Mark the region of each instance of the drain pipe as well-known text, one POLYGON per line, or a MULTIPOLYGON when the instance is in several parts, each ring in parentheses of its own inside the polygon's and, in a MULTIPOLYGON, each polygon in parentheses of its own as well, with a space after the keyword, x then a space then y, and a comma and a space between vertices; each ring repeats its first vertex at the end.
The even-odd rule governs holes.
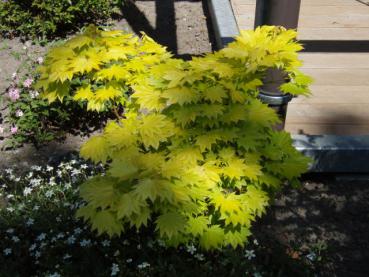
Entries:
MULTIPOLYGON (((255 28, 262 25, 271 25, 282 26, 288 29, 297 29, 298 23, 301 0, 257 0, 255 18, 255 28)), ((280 128, 283 128, 288 104, 291 100, 293 96, 284 94, 278 89, 285 81, 285 74, 281 70, 275 69, 268 70, 264 80, 264 84, 261 88, 259 94, 261 101, 267 104, 271 107, 276 110, 282 120, 283 124, 280 128)))

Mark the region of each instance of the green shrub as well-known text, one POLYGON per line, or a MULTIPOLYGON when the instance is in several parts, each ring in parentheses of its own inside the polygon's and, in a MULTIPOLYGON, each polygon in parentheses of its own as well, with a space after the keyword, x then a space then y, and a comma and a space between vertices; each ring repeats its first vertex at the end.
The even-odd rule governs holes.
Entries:
POLYGON ((79 134, 84 135, 102 127, 106 120, 113 115, 106 112, 98 113, 94 111, 90 111, 86 112, 86 106, 80 102, 73 101, 70 97, 63 102, 55 102, 49 105, 48 101, 40 97, 38 91, 34 85, 40 76, 36 73, 36 67, 43 63, 43 57, 35 55, 29 52, 26 47, 26 50, 17 53, 22 61, 18 71, 14 73, 9 87, 4 95, 4 99, 7 108, 4 114, 4 121, 0 126, 0 138, 6 137, 4 148, 13 148, 19 146, 24 143, 32 143, 37 147, 51 141, 64 139, 68 133, 79 134))
POLYGON ((94 229, 112 236, 134 227, 138 229, 153 223, 159 236, 170 245, 186 244, 192 242, 207 250, 215 248, 244 246, 250 234, 251 223, 264 213, 274 192, 287 182, 297 183, 300 175, 307 170, 309 160, 296 150, 288 133, 274 130, 279 120, 275 112, 257 99, 259 88, 268 68, 278 68, 284 70, 287 76, 286 83, 281 86, 282 91, 294 94, 308 94, 311 80, 298 70, 300 63, 296 52, 303 48, 295 41, 296 31, 270 26, 265 26, 254 31, 243 31, 237 40, 218 52, 188 61, 173 59, 160 47, 146 37, 140 42, 132 41, 132 37, 118 32, 101 32, 91 27, 86 33, 71 40, 63 47, 51 51, 41 72, 41 84, 44 97, 51 99, 82 96, 96 108, 96 101, 104 104, 125 103, 125 113, 119 120, 110 122, 102 134, 91 138, 81 149, 82 156, 97 162, 107 163, 109 167, 106 175, 94 178, 81 185, 80 193, 87 205, 79 209, 78 215, 91 222, 94 229), (106 55, 118 47, 127 49, 118 56, 106 55), (73 82, 76 78, 86 82, 82 89, 73 87, 73 82))
POLYGON ((82 27, 88 23, 102 23, 109 19, 118 8, 122 1, 118 0, 113 1, 109 0, 31 0, 27 1, 19 0, 6 0, 0 2, 0 25, 1 35, 8 36, 20 35, 29 38, 52 38, 56 36, 63 36, 82 27))

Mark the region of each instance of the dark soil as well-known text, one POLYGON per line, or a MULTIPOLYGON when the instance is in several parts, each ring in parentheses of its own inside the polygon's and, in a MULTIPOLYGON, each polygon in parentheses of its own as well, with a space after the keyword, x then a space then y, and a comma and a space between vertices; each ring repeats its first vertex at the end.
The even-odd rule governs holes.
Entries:
POLYGON ((291 189, 285 190, 277 199, 266 216, 256 228, 260 232, 267 234, 269 241, 277 240, 288 248, 295 250, 296 259, 313 246, 318 247, 319 245, 327 249, 322 251, 322 261, 318 267, 319 276, 340 276, 344 277, 357 276, 369 276, 369 175, 319 175, 307 175, 301 188, 297 190, 291 189))

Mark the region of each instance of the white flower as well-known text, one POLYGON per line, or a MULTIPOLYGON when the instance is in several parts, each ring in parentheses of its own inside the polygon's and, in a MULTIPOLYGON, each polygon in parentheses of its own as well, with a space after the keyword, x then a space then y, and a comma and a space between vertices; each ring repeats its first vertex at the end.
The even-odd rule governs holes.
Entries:
POLYGON ((31 98, 32 99, 37 98, 39 94, 38 91, 34 90, 31 90, 29 93, 29 94, 31 98))
POLYGON ((126 260, 127 263, 131 263, 133 260, 134 259, 130 258, 126 260))
POLYGON ((113 263, 111 269, 111 276, 116 276, 120 270, 119 271, 119 267, 118 264, 113 263))
POLYGON ((61 222, 62 220, 60 216, 57 216, 56 219, 57 222, 61 222))
POLYGON ((74 233, 77 234, 81 234, 83 230, 79 227, 78 227, 74 229, 74 233))
POLYGON ((67 244, 74 244, 76 240, 76 238, 72 235, 68 237, 67 240, 67 244))
POLYGON ((245 250, 245 254, 244 256, 249 260, 254 259, 252 258, 256 257, 254 250, 245 250))
POLYGON ((315 253, 311 252, 313 253, 311 253, 307 255, 306 254, 306 258, 310 260, 311 261, 312 261, 316 260, 317 257, 315 253))
POLYGON ((4 127, 0 126, 0 134, 3 134, 4 132, 4 127))
POLYGON ((137 247, 138 251, 139 250, 142 248, 141 244, 138 244, 137 247))
POLYGON ((137 266, 139 269, 143 269, 147 267, 150 267, 150 264, 146 262, 144 262, 142 263, 137 266))
POLYGON ((36 59, 36 60, 38 64, 42 64, 44 61, 43 56, 42 58, 41 56, 36 59))
POLYGON ((35 243, 33 244, 29 247, 29 251, 34 251, 32 250, 36 249, 37 245, 35 243))
POLYGON ((26 196, 30 194, 31 194, 32 190, 32 189, 33 188, 27 187, 23 190, 23 195, 26 196))
POLYGON ((31 169, 37 171, 41 171, 42 169, 42 167, 40 166, 31 166, 31 169))
POLYGON ((113 255, 114 256, 118 256, 120 253, 120 251, 118 250, 116 250, 113 255))
POLYGON ((41 257, 41 252, 40 251, 36 251, 34 254, 35 258, 37 258, 41 257))
POLYGON ((59 273, 55 272, 52 274, 47 275, 47 277, 61 277, 61 275, 59 273))
POLYGON ((65 254, 63 257, 64 260, 71 258, 72 256, 68 254, 65 254))
POLYGON ((30 226, 34 224, 34 219, 31 218, 26 221, 26 226, 30 226))
POLYGON ((186 246, 187 250, 187 252, 191 254, 192 256, 196 251, 197 250, 194 245, 189 245, 191 246, 186 246))
POLYGON ((63 238, 66 236, 62 233, 58 233, 57 236, 58 240, 59 238, 63 238))
POLYGON ((36 240, 41 241, 45 239, 46 238, 46 234, 45 233, 41 233, 36 239, 36 240))
POLYGON ((14 236, 10 239, 14 240, 12 241, 15 242, 15 243, 20 241, 19 237, 15 236, 14 236))
POLYGON ((105 240, 101 242, 102 246, 106 247, 110 246, 110 241, 106 240, 105 240))
POLYGON ((30 180, 30 185, 33 187, 39 186, 41 184, 42 180, 43 179, 35 178, 30 180))
POLYGON ((3 250, 4 255, 7 256, 11 254, 12 253, 12 249, 11 248, 7 248, 3 250))
POLYGON ((40 207, 37 205, 35 205, 33 209, 35 211, 39 210, 40 207))
POLYGON ((55 272, 55 273, 47 275, 49 277, 61 277, 61 275, 59 273, 55 272))
POLYGON ((257 272, 256 271, 253 275, 253 277, 262 277, 261 273, 257 272))
POLYGON ((73 169, 71 173, 73 175, 71 176, 77 175, 81 173, 81 170, 77 169, 73 169))
POLYGON ((255 240, 254 238, 253 242, 257 247, 259 244, 259 243, 256 238, 255 240))
POLYGON ((12 212, 15 210, 15 209, 11 207, 7 207, 7 211, 12 212))
POLYGON ((81 167, 83 169, 87 169, 88 167, 88 165, 86 164, 82 164, 81 167))
POLYGON ((84 240, 80 241, 80 245, 83 247, 90 246, 91 244, 91 240, 82 239, 84 240))
POLYGON ((6 230, 6 233, 10 234, 14 233, 14 229, 12 228, 10 228, 6 230))
POLYGON ((22 110, 17 110, 15 114, 16 114, 17 117, 22 117, 24 114, 22 110))
POLYGON ((12 78, 13 80, 17 78, 17 73, 15 72, 13 73, 12 74, 12 78))
MULTIPOLYGON (((48 165, 46 167, 46 171, 50 172, 50 171, 54 170, 52 169, 54 168, 48 165)), ((54 178, 54 177, 53 176, 53 178, 54 178)))
POLYGON ((204 261, 205 259, 204 255, 202 254, 195 254, 194 257, 200 261, 204 261))
POLYGON ((48 190, 45 194, 46 197, 49 198, 53 196, 54 194, 54 192, 50 190, 48 190))
POLYGON ((124 245, 130 245, 129 241, 125 239, 122 243, 124 245))
POLYGON ((7 197, 9 199, 14 198, 14 195, 12 194, 8 194, 7 197))

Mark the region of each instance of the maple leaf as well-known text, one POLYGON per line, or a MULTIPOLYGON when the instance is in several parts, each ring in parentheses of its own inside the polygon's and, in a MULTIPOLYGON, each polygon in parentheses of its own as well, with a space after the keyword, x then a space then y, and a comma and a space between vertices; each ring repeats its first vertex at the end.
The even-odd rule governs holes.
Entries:
POLYGON ((195 236, 200 235, 198 236, 202 236, 205 230, 207 230, 209 222, 209 218, 205 216, 199 216, 197 217, 191 217, 189 218, 187 224, 189 225, 187 226, 188 232, 189 232, 195 236))
POLYGON ((170 240, 173 236, 184 230, 186 225, 186 219, 184 216, 177 212, 169 212, 163 214, 159 216, 155 222, 156 224, 156 231, 159 231, 160 235, 163 237, 167 236, 170 240))
POLYGON ((110 164, 110 168, 108 172, 111 176, 116 177, 122 180, 126 180, 131 178, 135 176, 138 171, 138 169, 131 161, 127 160, 120 160, 116 159, 110 164))
POLYGON ((80 36, 77 36, 68 41, 65 46, 69 47, 73 49, 78 48, 76 49, 81 48, 85 46, 87 46, 93 43, 94 42, 93 39, 87 36, 83 35, 78 35, 80 36))
POLYGON ((223 98, 227 98, 227 93, 225 89, 221 86, 214 86, 207 89, 203 92, 204 96, 204 98, 208 100, 212 103, 217 103, 215 102, 222 103, 223 98))
POLYGON ((93 70, 96 70, 100 68, 100 60, 93 56, 92 57, 85 55, 80 55, 71 60, 70 65, 69 65, 71 69, 69 70, 73 73, 82 73, 89 72, 93 70))
POLYGON ((146 147, 152 146, 153 148, 158 149, 160 142, 164 142, 170 137, 175 134, 175 127, 173 123, 165 116, 160 114, 150 114, 142 118, 141 124, 138 128, 141 136, 142 141, 146 147))
POLYGON ((114 214, 109 211, 105 210, 97 212, 96 213, 96 214, 92 220, 91 219, 92 224, 92 228, 93 230, 97 230, 99 235, 100 235, 105 232, 106 233, 111 237, 114 235, 118 235, 123 231, 123 227, 122 222, 117 219, 114 215, 114 214))
POLYGON ((107 159, 108 155, 108 149, 109 151, 108 145, 106 139, 102 136, 96 136, 91 138, 86 142, 85 142, 81 148, 80 152, 81 156, 85 158, 86 159, 91 159, 92 161, 96 163, 101 161, 101 162, 105 163, 107 159))
POLYGON ((220 226, 218 225, 214 225, 210 227, 209 227, 200 238, 200 245, 206 250, 208 250, 214 248, 218 248, 223 244, 224 240, 224 232, 220 226))
POLYGON ((74 100, 88 100, 94 97, 94 93, 91 90, 91 85, 84 85, 78 89, 73 97, 74 100))
POLYGON ((100 102, 106 101, 109 100, 122 96, 123 92, 122 91, 111 86, 106 86, 108 87, 103 87, 95 91, 95 99, 100 102))
POLYGON ((230 231, 226 233, 225 234, 225 244, 230 244, 234 249, 238 247, 236 246, 240 246, 243 247, 247 241, 247 239, 251 234, 250 230, 249 229, 245 227, 240 227, 242 228, 238 231, 230 231))
POLYGON ((116 64, 111 65, 113 66, 99 70, 96 74, 97 78, 97 80, 108 80, 110 81, 114 79, 117 80, 123 80, 128 79, 132 76, 131 75, 128 70, 124 67, 116 64))
POLYGON ((143 203, 136 198, 133 193, 126 193, 119 197, 119 198, 115 207, 115 208, 117 212, 117 219, 121 219, 125 217, 129 217, 134 213, 138 214, 141 210, 141 207, 146 203, 143 203))
POLYGON ((116 179, 108 177, 95 177, 83 183, 80 187, 80 194, 84 200, 88 201, 89 206, 97 208, 105 208, 111 205, 111 204, 116 198, 116 193, 114 188, 115 182, 116 184, 116 179))
POLYGON ((192 103, 196 102, 199 98, 200 95, 198 94, 194 91, 188 88, 184 87, 177 87, 179 88, 174 88, 168 89, 161 94, 161 97, 168 99, 169 104, 176 104, 183 105, 187 103, 192 103))

